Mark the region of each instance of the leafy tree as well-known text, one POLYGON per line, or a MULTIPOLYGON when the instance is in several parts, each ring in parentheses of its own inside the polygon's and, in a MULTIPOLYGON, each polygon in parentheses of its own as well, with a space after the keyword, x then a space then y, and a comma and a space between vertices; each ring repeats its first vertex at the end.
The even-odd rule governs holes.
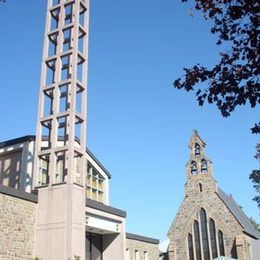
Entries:
MULTIPOLYGON (((252 199, 256 201, 259 209, 260 209, 260 169, 255 169, 257 170, 253 170, 249 177, 249 178, 254 184, 254 188, 255 188, 258 195, 257 195, 252 199)), ((260 164, 260 144, 259 142, 256 146, 256 150, 257 150, 255 157, 258 161, 260 164)))
POLYGON ((251 223, 252 223, 256 230, 258 230, 260 233, 260 224, 253 219, 251 216, 249 219, 251 223))
MULTIPOLYGON (((211 33, 217 36, 217 45, 225 44, 231 47, 226 52, 220 52, 220 61, 211 68, 197 64, 190 68, 184 68, 185 75, 181 78, 176 79, 173 84, 175 88, 189 91, 196 90, 197 101, 201 107, 205 101, 211 104, 215 104, 221 112, 224 117, 228 117, 233 110, 239 105, 244 105, 249 103, 253 108, 260 104, 260 88, 259 83, 260 79, 259 75, 260 69, 260 35, 259 31, 260 21, 259 16, 260 8, 260 4, 259 0, 195 0, 195 5, 193 9, 203 13, 205 19, 209 19, 213 21, 213 25, 211 29, 211 33), (206 83, 200 85, 197 83, 206 83)), ((260 133, 260 123, 256 123, 251 129, 253 133, 260 133)), ((186 2, 189 0, 180 0, 186 2)))

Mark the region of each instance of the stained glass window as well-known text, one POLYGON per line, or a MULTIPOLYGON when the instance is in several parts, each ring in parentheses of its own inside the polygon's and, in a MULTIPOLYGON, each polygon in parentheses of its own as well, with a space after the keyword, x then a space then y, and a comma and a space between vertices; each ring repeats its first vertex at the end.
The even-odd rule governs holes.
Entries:
POLYGON ((202 241, 203 248, 204 260, 208 260, 210 259, 209 250, 208 234, 207 231, 207 222, 206 211, 203 209, 201 209, 200 214, 201 225, 202 241))
POLYGON ((217 257, 217 251, 216 236, 215 227, 215 223, 213 219, 210 219, 209 223, 210 233, 211 249, 212 253, 212 257, 215 258, 217 257))
POLYGON ((223 233, 220 229, 218 232, 218 236, 219 248, 220 256, 225 256, 224 241, 223 237, 223 233))
POLYGON ((197 260, 201 260, 201 247, 200 240, 199 225, 198 221, 195 220, 194 223, 194 230, 195 244, 196 254, 196 258, 197 260))
POLYGON ((194 260, 193 245, 192 236, 189 232, 188 236, 188 240, 189 254, 189 260, 194 260))

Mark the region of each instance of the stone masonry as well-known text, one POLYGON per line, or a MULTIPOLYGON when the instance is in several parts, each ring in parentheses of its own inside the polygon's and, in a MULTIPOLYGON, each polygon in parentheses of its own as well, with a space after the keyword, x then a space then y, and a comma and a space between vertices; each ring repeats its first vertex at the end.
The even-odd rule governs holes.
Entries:
POLYGON ((136 260, 134 259, 143 260, 158 260, 159 258, 159 251, 158 244, 140 240, 134 239, 127 237, 126 242, 126 252, 127 256, 126 260, 136 260), (135 258, 135 254, 138 254, 137 258, 136 256, 135 258), (146 257, 145 259, 145 255, 146 253, 146 257))
POLYGON ((29 260, 33 259, 34 238, 35 234, 35 219, 36 203, 23 199, 12 196, 6 194, 0 193, 0 260, 29 260))
MULTIPOLYGON (((169 260, 184 260, 189 259, 188 239, 187 238, 189 233, 193 235, 193 224, 196 219, 200 223, 199 215, 201 208, 205 209, 207 216, 207 226, 208 224, 211 217, 215 222, 215 229, 223 231, 224 240, 225 255, 236 259, 245 260, 251 260, 250 243, 251 239, 243 233, 243 228, 222 200, 218 193, 217 185, 212 175, 212 170, 211 161, 205 156, 204 151, 205 144, 195 131, 190 143, 191 157, 187 164, 187 181, 185 187, 185 197, 173 222, 168 233, 169 241, 168 254, 169 260), (200 144, 200 152, 199 156, 195 156, 195 145, 200 144), (202 166, 201 163, 204 159, 207 162, 205 172, 201 173, 202 166)), ((210 253, 210 259, 213 259, 211 249, 209 245, 210 253)), ((196 257, 195 250, 194 251, 194 259, 196 257)), ((209 225, 208 227, 208 238, 209 236, 209 225)), ((217 254, 220 255, 219 249, 217 254)), ((201 260, 204 260, 203 255, 201 260)), ((202 239, 200 243, 202 244, 202 239)))

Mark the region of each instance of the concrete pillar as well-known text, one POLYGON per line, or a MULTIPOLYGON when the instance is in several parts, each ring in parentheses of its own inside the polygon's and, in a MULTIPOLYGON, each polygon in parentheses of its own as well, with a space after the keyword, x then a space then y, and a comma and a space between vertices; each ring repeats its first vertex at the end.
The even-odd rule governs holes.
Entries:
POLYGON ((38 116, 35 148, 34 167, 34 188, 38 190, 39 201, 37 210, 35 251, 34 255, 44 260, 69 259, 85 259, 85 181, 86 159, 86 107, 88 47, 89 0, 48 0, 44 41, 41 81, 39 96, 38 116))

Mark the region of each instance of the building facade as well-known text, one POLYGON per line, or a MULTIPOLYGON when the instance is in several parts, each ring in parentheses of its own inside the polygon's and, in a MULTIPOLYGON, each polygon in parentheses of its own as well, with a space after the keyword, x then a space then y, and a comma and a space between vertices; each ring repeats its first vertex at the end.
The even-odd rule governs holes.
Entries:
MULTIPOLYGON (((32 259, 37 258, 43 260, 62 259, 66 259, 59 251, 56 255, 60 254, 57 258, 50 255, 51 250, 55 251, 60 250, 60 240, 65 238, 61 235, 58 240, 51 232, 44 242, 48 245, 56 246, 45 251, 42 248, 37 248, 37 229, 40 230, 46 226, 40 224, 46 220, 45 210, 39 202, 39 190, 33 187, 34 179, 34 168, 35 136, 25 136, 0 143, 0 260, 21 259, 32 259), (52 242, 49 240, 56 240, 52 242)), ((84 236, 82 239, 84 243, 84 256, 74 255, 72 259, 77 260, 125 260, 141 260, 146 259, 153 260, 157 260, 159 256, 158 240, 134 234, 128 234, 125 229, 126 215, 126 211, 109 206, 109 182, 112 176, 108 171, 94 155, 87 148, 86 155, 85 190, 84 215, 85 219, 84 236), (131 251, 131 252, 140 252, 135 254, 127 254, 131 251)), ((48 201, 58 210, 65 215, 58 200, 63 198, 58 197, 55 201, 48 201)), ((57 225, 60 222, 51 210, 49 213, 57 225)), ((62 167, 57 167, 57 176, 60 176, 63 171, 62 167)), ((41 164, 41 171, 46 172, 47 164, 41 164)), ((48 146, 48 141, 43 140, 42 147, 48 146)), ((59 189, 59 185, 54 185, 54 188, 59 189)), ((63 142, 62 137, 58 141, 63 142)), ((45 186, 40 188, 44 190, 45 186)), ((42 179, 46 180, 47 176, 42 179)))
POLYGON ((251 260, 253 256, 252 243, 256 240, 260 238, 260 234, 254 228, 247 217, 234 199, 219 188, 213 176, 212 163, 205 153, 205 143, 195 130, 189 144, 190 154, 190 158, 186 165, 187 177, 187 181, 185 187, 185 196, 168 233, 169 242, 168 251, 165 257, 171 260, 203 260, 216 259, 221 256, 230 257, 233 259, 251 260))
POLYGON ((126 239, 127 237, 126 244, 126 260, 144 260, 155 259, 159 259, 159 253, 158 246, 159 240, 147 237, 134 234, 130 233, 126 233, 126 239))

